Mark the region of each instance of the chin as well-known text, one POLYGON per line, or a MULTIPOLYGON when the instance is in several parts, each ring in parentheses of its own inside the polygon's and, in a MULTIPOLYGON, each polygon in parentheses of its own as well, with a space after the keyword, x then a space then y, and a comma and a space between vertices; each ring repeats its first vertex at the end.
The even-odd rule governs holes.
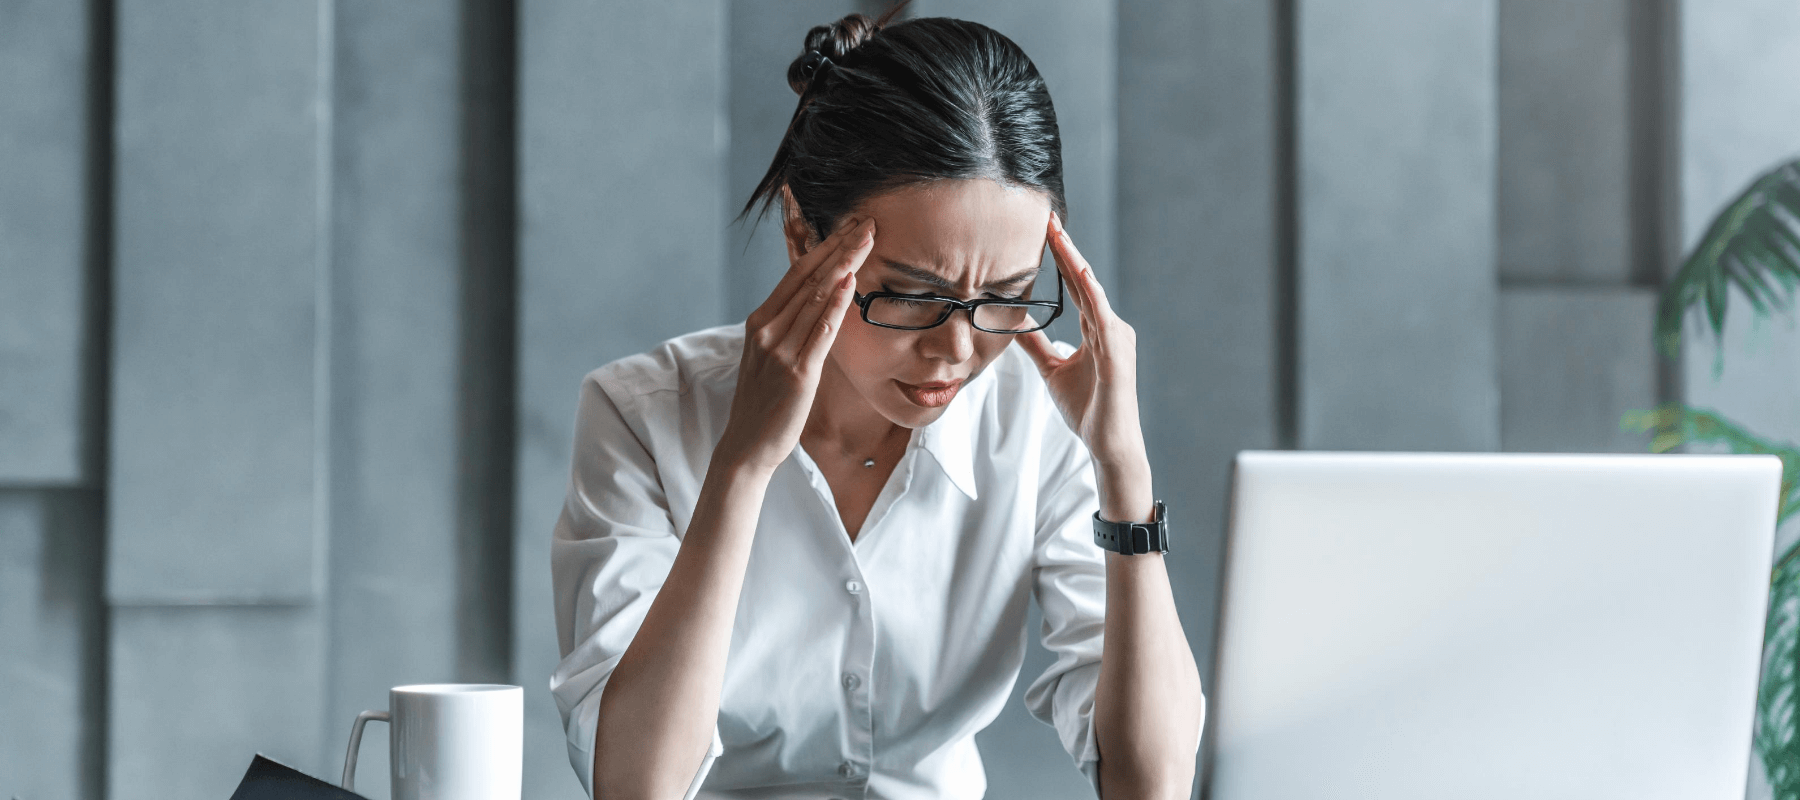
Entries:
POLYGON ((913 429, 924 427, 936 421, 942 414, 945 408, 922 408, 914 407, 902 397, 899 401, 900 409, 896 412, 883 411, 884 415, 894 424, 913 429))

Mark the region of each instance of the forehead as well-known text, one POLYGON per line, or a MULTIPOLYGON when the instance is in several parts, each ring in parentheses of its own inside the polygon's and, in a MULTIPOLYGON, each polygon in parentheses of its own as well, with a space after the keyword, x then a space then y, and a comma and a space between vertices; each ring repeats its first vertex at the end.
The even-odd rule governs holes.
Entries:
POLYGON ((874 217, 877 228, 876 243, 868 262, 876 266, 891 260, 928 270, 968 289, 1037 265, 1042 261, 1050 212, 1049 198, 1043 192, 1005 185, 987 178, 933 182, 908 186, 865 201, 862 210, 874 217))

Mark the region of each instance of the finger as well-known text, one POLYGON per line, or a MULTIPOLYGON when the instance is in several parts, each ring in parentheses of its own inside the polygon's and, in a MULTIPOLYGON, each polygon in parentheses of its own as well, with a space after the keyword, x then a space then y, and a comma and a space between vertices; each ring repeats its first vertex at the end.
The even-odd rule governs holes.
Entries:
POLYGON ((1046 376, 1066 361, 1055 350, 1044 331, 1038 330, 1016 336, 1017 341, 1036 365, 1041 375, 1046 376))
POLYGON ((1054 216, 1051 221, 1052 234, 1050 238, 1053 253, 1060 267, 1071 273, 1067 281, 1069 292, 1074 297, 1078 312, 1078 322, 1082 338, 1082 346, 1092 348, 1097 357, 1104 357, 1107 349, 1104 334, 1106 327, 1105 320, 1112 313, 1094 272, 1075 248, 1072 239, 1054 216))
POLYGON ((811 373, 817 373, 836 338, 850 307, 855 278, 853 272, 845 274, 833 287, 831 298, 823 308, 822 312, 809 325, 809 334, 798 355, 811 373))
POLYGON ((793 263, 760 309, 774 309, 770 324, 789 315, 789 310, 803 304, 809 289, 817 290, 819 283, 825 279, 824 273, 833 256, 841 252, 851 238, 851 234, 863 227, 864 220, 853 220, 854 224, 847 224, 793 263))
POLYGON ((784 317, 786 311, 791 307, 821 280, 817 268, 825 255, 835 251, 842 242, 828 241, 808 252, 800 261, 793 263, 774 288, 752 316, 753 321, 760 317, 761 324, 765 327, 784 317))
POLYGON ((847 261, 854 261, 859 267, 861 261, 856 252, 872 245, 873 231, 873 219, 865 219, 838 238, 837 246, 829 253, 823 254, 821 258, 803 278, 776 316, 783 332, 776 341, 786 341, 785 333, 792 320, 809 302, 820 299, 834 281, 841 277, 838 271, 847 261))
POLYGON ((790 267, 776 288, 781 289, 784 283, 789 288, 798 283, 832 255, 839 251, 858 229, 865 220, 857 217, 850 217, 843 221, 838 228, 815 246, 803 253, 790 249, 790 267))
MULTIPOLYGON (((797 293, 773 324, 785 332, 777 339, 793 353, 802 349, 812 325, 817 321, 843 276, 855 274, 872 248, 873 228, 871 220, 862 226, 866 233, 855 245, 848 244, 830 260, 822 264, 805 285, 805 290, 797 293)), ((854 289, 854 276, 850 286, 854 289)))
POLYGON ((1080 316, 1083 320, 1093 315, 1095 306, 1088 282, 1083 273, 1086 263, 1075 250, 1066 231, 1062 229, 1059 220, 1052 214, 1050 244, 1054 260, 1064 276, 1064 282, 1074 300, 1080 316))
POLYGON ((1074 246, 1072 239, 1063 225, 1059 217, 1053 214, 1050 221, 1052 232, 1053 249, 1060 243, 1065 257, 1069 259, 1070 265, 1075 271, 1091 271, 1091 266, 1074 246))

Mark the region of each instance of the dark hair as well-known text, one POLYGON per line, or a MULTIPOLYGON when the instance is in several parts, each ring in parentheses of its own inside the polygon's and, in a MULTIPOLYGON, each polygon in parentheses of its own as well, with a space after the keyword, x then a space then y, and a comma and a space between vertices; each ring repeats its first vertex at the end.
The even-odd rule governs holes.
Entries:
POLYGON ((922 18, 886 25, 900 5, 875 20, 858 13, 808 31, 802 54, 790 65, 786 79, 801 99, 770 167, 739 216, 741 220, 761 201, 764 214, 786 184, 813 232, 823 239, 842 217, 870 197, 909 184, 946 179, 986 178, 1047 193, 1055 212, 1066 219, 1060 141, 1051 98, 1034 64, 1014 42, 985 25, 947 18, 922 18))

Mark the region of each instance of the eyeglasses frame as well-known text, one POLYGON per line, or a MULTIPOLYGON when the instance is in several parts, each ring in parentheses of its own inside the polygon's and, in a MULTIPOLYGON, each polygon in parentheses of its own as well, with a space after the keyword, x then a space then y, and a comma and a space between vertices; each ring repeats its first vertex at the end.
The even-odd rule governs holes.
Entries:
POLYGON ((989 299, 966 301, 955 298, 936 295, 922 295, 885 291, 877 291, 864 294, 853 291, 854 302, 861 310, 861 316, 866 323, 885 328, 900 330, 928 330, 943 325, 959 310, 967 310, 971 327, 983 332, 1016 335, 1045 329, 1060 316, 1064 308, 1063 301, 1064 297, 1063 280, 1059 269, 1057 273, 1058 296, 1056 301, 989 299), (918 301, 936 301, 948 304, 945 312, 937 322, 927 326, 900 326, 874 322, 868 318, 868 309, 874 300, 887 297, 918 301), (1022 331, 1000 331, 984 328, 974 323, 973 312, 977 307, 990 304, 1023 305, 1053 309, 1051 317, 1041 327, 1022 331))

